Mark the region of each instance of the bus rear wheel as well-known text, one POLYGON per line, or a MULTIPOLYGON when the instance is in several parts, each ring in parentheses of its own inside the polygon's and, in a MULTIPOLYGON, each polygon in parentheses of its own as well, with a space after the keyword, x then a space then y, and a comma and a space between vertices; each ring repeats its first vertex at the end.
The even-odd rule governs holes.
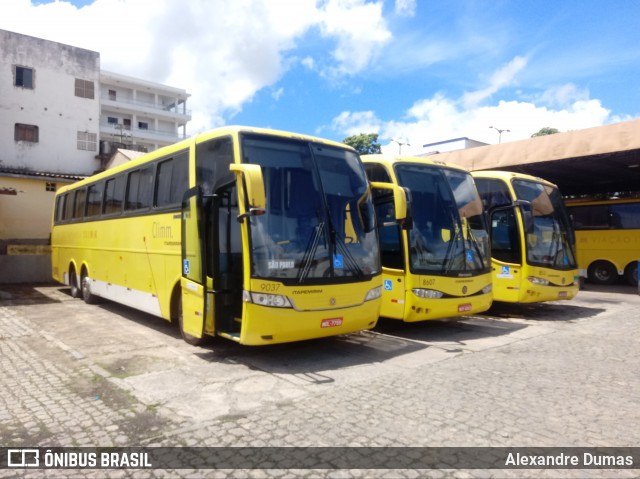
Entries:
POLYGON ((588 273, 588 277, 590 281, 596 284, 607 285, 613 284, 617 279, 617 270, 614 265, 606 261, 596 261, 589 266, 588 273))
POLYGON ((75 270, 72 266, 69 270, 69 279, 70 293, 73 298, 80 298, 81 294, 80 283, 78 276, 75 270))
POLYGON ((98 300, 97 296, 91 293, 91 283, 90 279, 86 273, 87 272, 83 272, 81 279, 81 287, 82 299, 88 304, 97 304, 98 300))
POLYGON ((183 311, 182 301, 181 296, 178 300, 178 324, 181 335, 184 341, 191 345, 196 346, 203 344, 204 340, 204 336, 200 338, 194 336, 186 332, 185 332, 184 328, 183 311))
POLYGON ((628 284, 634 286, 638 286, 638 262, 632 262, 626 267, 625 272, 625 278, 628 284))

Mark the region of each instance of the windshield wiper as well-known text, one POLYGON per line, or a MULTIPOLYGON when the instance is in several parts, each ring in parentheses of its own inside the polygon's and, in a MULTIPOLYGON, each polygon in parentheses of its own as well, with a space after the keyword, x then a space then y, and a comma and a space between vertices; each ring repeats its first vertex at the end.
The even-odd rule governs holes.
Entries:
POLYGON ((336 249, 340 251, 347 260, 349 267, 355 274, 359 278, 363 278, 364 274, 362 270, 353 256, 351 252, 346 244, 343 239, 338 236, 337 232, 334 231, 334 235, 335 239, 336 249))
MULTIPOLYGON (((445 258, 441 272, 447 275, 453 268, 454 261, 457 256, 458 255, 450 256, 453 249, 456 243, 458 243, 462 235, 461 234, 462 228, 459 222, 456 218, 451 209, 449 207, 448 211, 452 226, 454 230, 454 233, 449 242, 446 253, 445 258)), ((466 258, 463 258, 463 263, 466 271, 466 258)), ((464 244, 463 240, 463 256, 465 252, 464 244)))
POLYGON ((470 225, 468 217, 466 221, 467 227, 467 235, 469 240, 473 246, 479 259, 480 265, 483 271, 485 267, 484 262, 481 250, 474 235, 470 225))
POLYGON ((309 240, 302 259, 298 274, 298 282, 302 283, 309 274, 322 234, 325 224, 324 222, 320 222, 315 228, 315 229, 309 240))

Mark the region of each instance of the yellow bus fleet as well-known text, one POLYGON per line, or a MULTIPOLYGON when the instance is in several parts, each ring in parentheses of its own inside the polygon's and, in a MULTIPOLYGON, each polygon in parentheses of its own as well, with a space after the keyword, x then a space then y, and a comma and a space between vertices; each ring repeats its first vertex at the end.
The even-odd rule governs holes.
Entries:
MULTIPOLYGON (((226 127, 206 132, 147 154, 127 163, 57 190, 51 236, 53 279, 70 286, 72 294, 90 303, 104 297, 178 323, 184 340, 197 345, 207 336, 220 336, 248 345, 272 344, 349 333, 374 327, 380 310, 381 274, 376 224, 370 187, 357 152, 345 145, 309 136, 271 130, 241 127, 226 127)), ((390 188, 396 199, 396 216, 401 222, 407 209, 403 190, 390 188)))

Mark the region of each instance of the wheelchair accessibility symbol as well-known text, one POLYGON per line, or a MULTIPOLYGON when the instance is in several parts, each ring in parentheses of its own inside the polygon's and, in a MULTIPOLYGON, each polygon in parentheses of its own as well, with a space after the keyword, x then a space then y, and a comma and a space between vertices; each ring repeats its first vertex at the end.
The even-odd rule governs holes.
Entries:
POLYGON ((384 282, 383 286, 385 291, 392 291, 393 287, 393 282, 390 280, 384 280, 384 282))

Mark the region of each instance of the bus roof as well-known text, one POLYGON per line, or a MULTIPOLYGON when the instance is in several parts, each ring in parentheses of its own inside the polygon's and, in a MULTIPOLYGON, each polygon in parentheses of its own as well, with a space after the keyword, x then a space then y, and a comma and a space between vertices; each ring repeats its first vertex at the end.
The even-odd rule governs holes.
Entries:
POLYGON ((319 143, 355 151, 351 146, 338 142, 314 136, 272 129, 233 125, 213 129, 202 132, 191 137, 145 154, 128 162, 95 174, 80 181, 59 188, 56 195, 94 182, 104 178, 107 178, 117 173, 131 169, 150 161, 163 157, 187 148, 192 145, 218 137, 227 135, 236 136, 242 133, 251 133, 271 135, 287 138, 319 143))
POLYGON ((373 154, 363 155, 360 157, 364 163, 371 162, 376 162, 386 164, 390 166, 400 163, 413 163, 428 164, 463 171, 468 171, 466 168, 452 164, 448 164, 439 160, 435 160, 430 157, 422 157, 406 155, 373 154))
POLYGON ((538 177, 526 174, 507 171, 497 170, 485 170, 481 171, 473 171, 472 173, 473 177, 484 178, 496 178, 501 179, 505 181, 509 181, 512 179, 517 179, 533 181, 547 185, 557 188, 557 185, 543 178, 538 177))

